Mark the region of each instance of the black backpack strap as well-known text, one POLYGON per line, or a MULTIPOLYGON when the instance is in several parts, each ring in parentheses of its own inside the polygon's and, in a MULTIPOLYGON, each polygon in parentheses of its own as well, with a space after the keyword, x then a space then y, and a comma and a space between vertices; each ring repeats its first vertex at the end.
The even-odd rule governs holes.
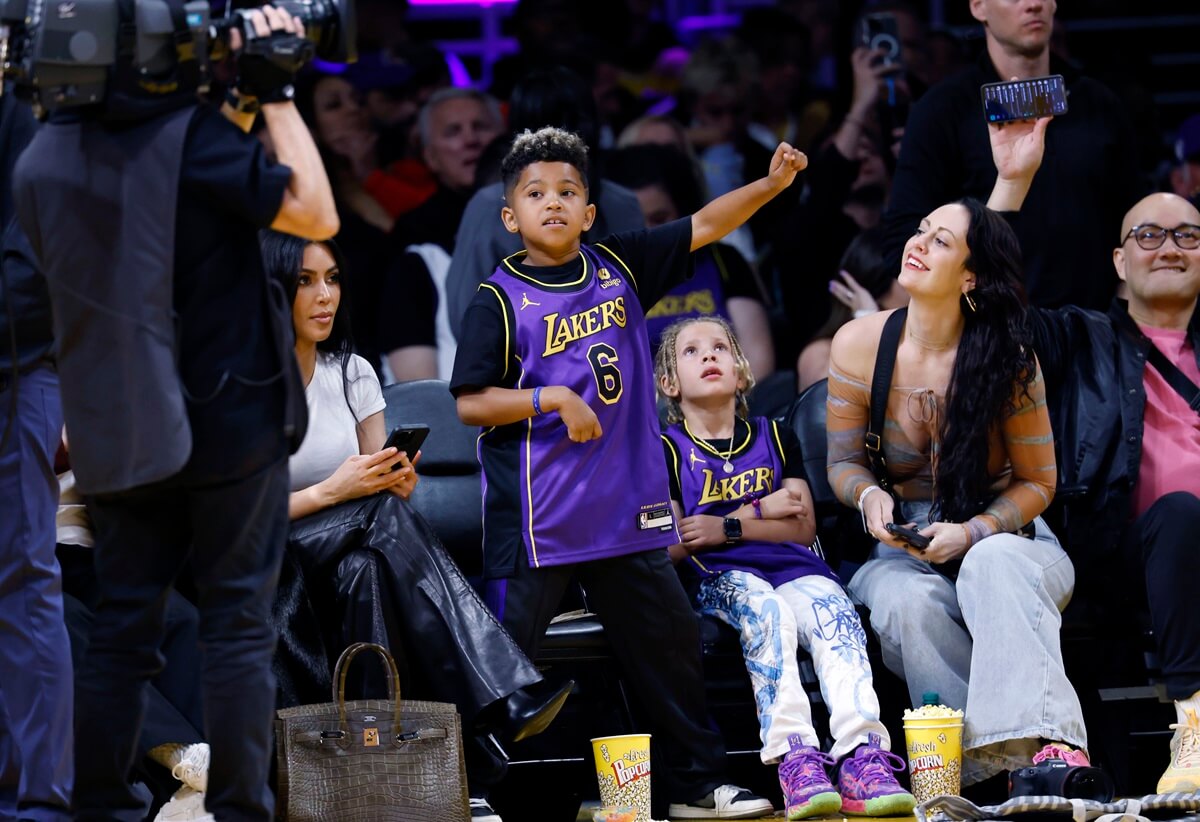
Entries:
POLYGON ((1200 388, 1195 384, 1173 363, 1169 360, 1156 345, 1151 342, 1147 356, 1149 362, 1160 374, 1165 380, 1188 404, 1193 411, 1200 413, 1200 388))
POLYGON ((880 487, 892 495, 892 487, 882 446, 882 436, 884 429, 888 397, 891 386, 900 335, 907 316, 907 307, 893 311, 887 320, 882 332, 876 358, 871 388, 870 403, 870 421, 865 436, 866 453, 872 470, 880 487))

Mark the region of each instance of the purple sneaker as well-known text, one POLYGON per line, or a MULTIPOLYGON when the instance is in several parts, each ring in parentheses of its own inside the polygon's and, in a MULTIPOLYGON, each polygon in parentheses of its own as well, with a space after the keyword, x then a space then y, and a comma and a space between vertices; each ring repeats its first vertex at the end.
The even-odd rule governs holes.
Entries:
POLYGON ((839 770, 838 787, 842 801, 842 812, 849 815, 870 816, 901 816, 911 814, 915 804, 915 798, 903 789, 893 774, 904 770, 904 762, 900 757, 879 747, 877 738, 873 738, 872 743, 859 746, 853 754, 844 759, 839 770))
POLYGON ((787 820, 795 820, 835 813, 841 808, 843 802, 829 779, 827 767, 834 764, 833 758, 813 747, 805 745, 799 735, 791 735, 788 740, 792 748, 778 766, 780 782, 785 800, 787 820))

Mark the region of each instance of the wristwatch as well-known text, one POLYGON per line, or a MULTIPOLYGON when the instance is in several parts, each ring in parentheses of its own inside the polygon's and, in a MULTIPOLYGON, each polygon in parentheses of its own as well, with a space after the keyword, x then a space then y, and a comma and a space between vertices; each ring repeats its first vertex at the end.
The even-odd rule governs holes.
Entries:
POLYGON ((742 539, 742 524, 740 520, 732 517, 727 517, 723 519, 723 529, 727 544, 733 543, 742 539))

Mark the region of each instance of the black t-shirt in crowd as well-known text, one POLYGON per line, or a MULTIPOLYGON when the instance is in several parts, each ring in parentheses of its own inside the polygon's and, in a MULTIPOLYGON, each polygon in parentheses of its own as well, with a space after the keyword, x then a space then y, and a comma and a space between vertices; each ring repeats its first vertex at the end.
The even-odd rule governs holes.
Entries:
POLYGON ((466 196, 441 188, 431 198, 398 221, 394 230, 397 256, 386 275, 379 307, 379 349, 384 354, 408 346, 437 346, 436 314, 441 297, 424 259, 418 254, 407 250, 410 246, 428 243, 436 244, 449 255, 453 255, 455 235, 469 200, 466 196), (401 306, 406 308, 398 314, 397 308, 401 306))
POLYGON ((194 450, 184 472, 191 475, 236 477, 259 469, 287 455, 284 426, 285 385, 280 371, 292 363, 281 362, 268 313, 267 286, 257 235, 258 229, 269 227, 279 212, 292 170, 269 161, 259 141, 237 128, 213 107, 201 104, 191 120, 185 142, 176 216, 174 299, 179 337, 180 375, 186 389, 194 450))

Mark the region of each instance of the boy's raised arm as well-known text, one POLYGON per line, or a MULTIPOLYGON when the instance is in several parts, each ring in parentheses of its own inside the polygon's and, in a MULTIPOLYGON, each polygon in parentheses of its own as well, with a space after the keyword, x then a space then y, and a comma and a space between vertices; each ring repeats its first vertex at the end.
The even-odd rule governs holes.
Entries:
POLYGON ((786 143, 779 143, 771 161, 768 175, 717 198, 692 215, 692 251, 721 239, 739 227, 759 209, 792 183, 797 173, 807 167, 807 156, 786 143))

